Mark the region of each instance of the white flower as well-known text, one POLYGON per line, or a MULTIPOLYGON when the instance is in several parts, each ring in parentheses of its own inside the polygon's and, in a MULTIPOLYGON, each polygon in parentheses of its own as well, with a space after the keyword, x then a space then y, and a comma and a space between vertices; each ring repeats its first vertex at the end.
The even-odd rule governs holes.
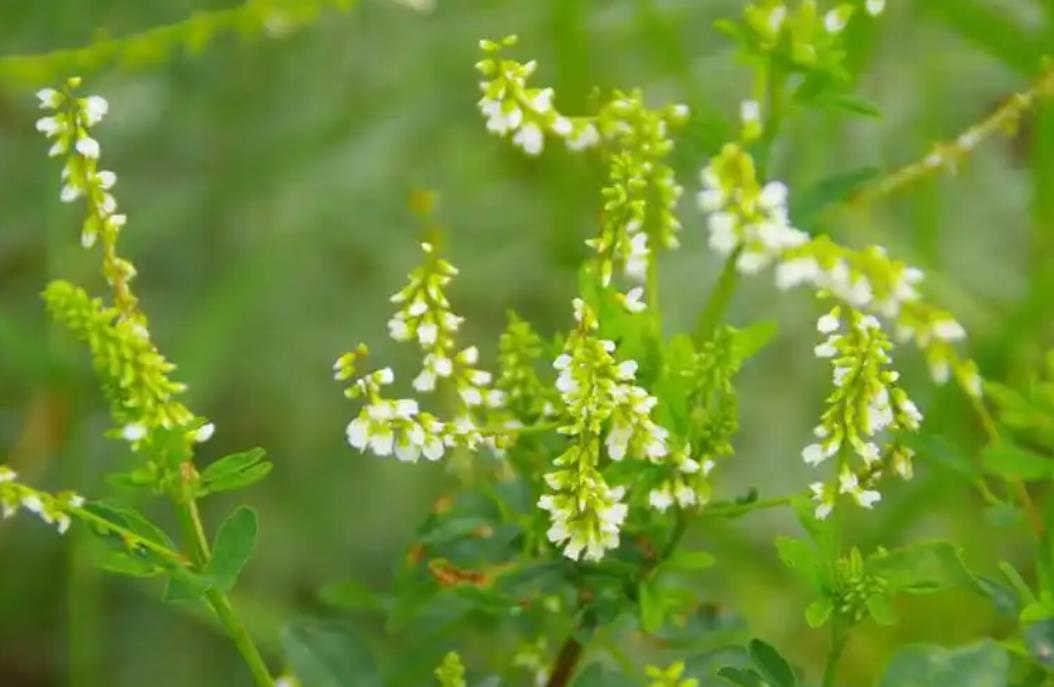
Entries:
POLYGON ((215 424, 210 422, 203 425, 195 432, 194 439, 196 443, 203 443, 208 441, 213 435, 215 431, 215 424))
POLYGON ((951 319, 943 319, 934 322, 932 327, 933 335, 941 340, 951 342, 962 340, 966 337, 966 332, 962 325, 956 321, 951 319))
POLYGON ((817 323, 817 329, 820 333, 829 334, 837 330, 840 325, 840 320, 836 313, 832 311, 820 317, 817 323))
POLYGON ((814 466, 818 465, 824 461, 832 455, 830 451, 826 450, 821 444, 814 443, 805 447, 802 452, 802 457, 805 463, 814 466))
POLYGON ((814 258, 808 257, 791 259, 778 265, 776 269, 776 287, 784 291, 804 283, 815 283, 822 272, 814 258))
POLYGON ((100 148, 98 142, 94 139, 88 136, 84 135, 77 140, 75 147, 78 152, 86 158, 91 159, 98 159, 100 152, 100 148))
POLYGON ((760 122, 760 104, 755 100, 743 100, 740 106, 740 113, 741 121, 747 125, 756 124, 760 122))
POLYGON ((34 513, 42 515, 44 514, 44 508, 43 503, 37 494, 27 494, 21 498, 21 506, 34 513))
POLYGON ((839 11, 839 9, 832 9, 825 14, 824 21, 824 25, 827 32, 833 34, 840 33, 846 27, 846 17, 844 12, 839 11))
POLYGON ((102 96, 93 95, 84 99, 83 104, 83 109, 89 126, 96 124, 107 114, 109 107, 108 102, 102 96))
POLYGON ((574 135, 566 139, 566 145, 570 150, 578 151, 593 147, 599 144, 600 140, 599 134, 593 123, 587 123, 579 128, 578 132, 574 135))
POLYGON ((649 493, 649 504, 652 508, 661 512, 665 512, 673 503, 673 496, 670 491, 669 484, 665 483, 661 488, 652 489, 649 493))
POLYGON ((784 183, 777 181, 773 181, 765 184, 761 192, 759 202, 764 209, 777 212, 781 211, 785 212, 785 209, 789 194, 789 190, 784 183))
POLYGON ((866 9, 869 14, 873 16, 877 16, 883 12, 885 8, 886 0, 866 0, 866 9))
POLYGON ((513 143, 521 147, 526 154, 530 155, 538 155, 543 151, 544 145, 544 135, 541 129, 534 122, 529 122, 519 129, 513 137, 513 143))
POLYGON ((627 311, 634 314, 642 312, 646 309, 646 305, 643 301, 644 288, 638 286, 629 290, 622 299, 622 302, 627 311))
POLYGON ((39 101, 39 105, 41 109, 55 109, 61 105, 63 96, 60 92, 52 88, 44 88, 37 91, 36 95, 39 101))
POLYGON ((57 117, 53 116, 46 116, 37 120, 35 125, 37 130, 43 133, 48 137, 54 136, 64 131, 66 127, 64 122, 57 117))
POLYGON ((142 440, 147 434, 147 430, 145 426, 139 423, 131 423, 124 426, 121 431, 121 435, 126 441, 135 442, 142 440))

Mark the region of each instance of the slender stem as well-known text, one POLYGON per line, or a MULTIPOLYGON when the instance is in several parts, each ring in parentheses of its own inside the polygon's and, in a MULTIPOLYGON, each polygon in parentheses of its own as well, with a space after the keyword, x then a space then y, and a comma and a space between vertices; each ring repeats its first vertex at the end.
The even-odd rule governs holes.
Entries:
POLYGON ((69 507, 69 513, 83 521, 97 526, 105 531, 118 535, 131 547, 142 547, 183 567, 187 567, 189 562, 186 556, 179 552, 140 536, 129 530, 107 519, 80 507, 69 507))
POLYGON ((784 496, 770 499, 753 501, 741 504, 735 504, 719 505, 708 507, 701 512, 702 517, 717 517, 734 518, 754 511, 778 508, 790 505, 794 496, 784 496))
POLYGON ((849 200, 855 204, 864 204, 893 193, 931 174, 943 169, 954 170, 959 163, 971 154, 978 145, 987 139, 1002 132, 1012 132, 1024 114, 1035 107, 1040 100, 1054 95, 1054 69, 1050 69, 1037 79, 1031 88, 1012 96, 991 114, 959 135, 954 141, 937 143, 925 157, 897 169, 865 189, 849 200))
POLYGON ((713 331, 724 318, 736 288, 740 280, 740 275, 736 267, 736 263, 742 248, 736 250, 728 256, 718 280, 698 318, 694 337, 697 344, 702 343, 709 339, 713 331))
POLYGON ((247 629, 235 612, 232 604, 227 596, 215 589, 207 591, 207 597, 214 610, 249 668, 258 687, 274 687, 274 682, 269 670, 247 629))
POLYGON ((848 638, 848 633, 843 630, 838 622, 834 620, 831 626, 831 644, 827 658, 824 673, 822 687, 834 687, 837 674, 838 665, 844 651, 848 638))
POLYGON ((647 262, 646 281, 647 300, 650 308, 657 318, 661 317, 660 307, 658 253, 656 247, 656 242, 652 241, 651 254, 647 262))
POLYGON ((659 559, 660 562, 667 559, 673 554, 680 543, 687 529, 687 518, 681 509, 677 509, 675 526, 674 530, 659 559))
POLYGON ((545 687, 564 687, 568 685, 583 651, 583 646, 572 634, 566 639, 559 652, 545 687))
MULTIPOLYGON (((221 591, 211 587, 206 593, 206 597, 224 628, 236 647, 250 671, 258 687, 274 687, 274 682, 266 663, 245 626, 237 615, 229 598, 221 591)), ((211 556, 210 548, 196 500, 189 493, 187 475, 194 467, 189 463, 184 463, 183 469, 185 478, 182 483, 181 498, 178 504, 181 522, 195 561, 199 567, 205 567, 211 556)))

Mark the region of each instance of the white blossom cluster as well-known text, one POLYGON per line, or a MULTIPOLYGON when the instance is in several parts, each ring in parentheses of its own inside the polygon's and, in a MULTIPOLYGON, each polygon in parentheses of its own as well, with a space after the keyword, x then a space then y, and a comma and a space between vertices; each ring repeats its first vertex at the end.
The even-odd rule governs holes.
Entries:
POLYGON ((807 242, 809 236, 790 225, 787 207, 788 188, 780 182, 768 182, 763 187, 758 184, 752 158, 737 144, 729 143, 701 172, 703 188, 697 198, 700 209, 708 214, 709 246, 724 257, 737 251, 736 268, 742 273, 755 274, 779 259, 784 252, 807 242))
POLYGON ((683 450, 671 452, 670 461, 674 467, 674 474, 649 491, 648 501, 651 507, 662 512, 675 505, 683 509, 705 504, 709 500, 710 492, 709 476, 715 466, 715 461, 708 458, 700 461, 689 457, 692 448, 687 444, 683 450))
MULTIPOLYGON (((460 439, 469 445, 479 441, 478 434, 470 436, 457 426, 444 423, 427 413, 420 412, 417 401, 410 399, 393 400, 383 396, 381 389, 394 383, 394 372, 389 368, 382 368, 356 379, 345 393, 350 397, 362 399, 365 404, 357 416, 348 424, 346 432, 349 444, 362 452, 369 450, 379 456, 393 455, 402 462, 415 462, 422 456, 434 462, 444 456, 446 445, 456 445, 460 439)), ((343 355, 334 365, 336 380, 348 380, 355 372, 355 364, 366 352, 363 346, 357 351, 343 355)))
POLYGON ((600 561, 606 552, 618 546, 620 529, 628 513, 628 506, 621 501, 625 493, 624 487, 610 487, 596 467, 599 457, 599 450, 596 438, 586 442, 573 445, 553 463, 559 469, 545 475, 545 480, 552 492, 539 497, 538 507, 550 513, 551 525, 546 534, 550 541, 562 546, 564 555, 574 560, 584 556, 586 560, 600 561))
POLYGON ((703 189, 698 196, 699 209, 708 214, 710 247, 726 257, 740 251, 735 265, 742 273, 754 273, 775 263, 775 282, 780 291, 806 285, 820 295, 833 297, 854 308, 886 318, 893 323, 899 341, 913 340, 925 354, 935 381, 944 383, 955 373, 968 393, 977 396, 981 393, 980 380, 973 362, 959 358, 954 345, 966 337, 965 329, 947 312, 923 301, 918 288, 923 279, 922 271, 890 258, 884 249, 876 245, 857 251, 839 245, 826 236, 810 237, 791 226, 787 216, 787 187, 779 182, 758 183, 753 159, 740 145, 729 142, 702 172, 703 189))
MULTIPOLYGON (((86 247, 93 246, 102 231, 117 233, 126 221, 126 216, 117 212, 116 200, 110 192, 116 182, 116 174, 108 170, 98 170, 97 163, 101 152, 99 144, 90 134, 90 129, 100 122, 109 110, 108 102, 100 96, 76 97, 72 92, 80 83, 80 79, 71 79, 64 90, 45 88, 37 93, 41 108, 53 112, 37 120, 36 129, 55 141, 49 150, 49 156, 69 155, 62 172, 63 184, 59 199, 68 203, 85 196, 89 207, 89 213, 82 227, 81 242, 86 247)), ((134 267, 126 261, 120 261, 114 268, 126 271, 123 276, 126 280, 134 276, 134 267)))
POLYGON ((503 48, 516 45, 517 36, 509 36, 499 41, 481 40, 480 47, 488 56, 476 64, 476 68, 486 79, 479 84, 484 94, 478 103, 480 110, 487 120, 487 130, 500 136, 512 135, 512 143, 530 155, 538 155, 544 150, 546 134, 563 139, 571 150, 580 150, 599 144, 599 135, 593 123, 585 119, 567 117, 558 112, 553 103, 554 91, 550 88, 532 88, 527 86, 527 81, 538 67, 534 60, 524 63, 504 58, 499 54, 503 48))
POLYGON ((410 272, 408 284, 390 298, 399 308, 388 324, 391 337, 398 342, 416 341, 424 354, 422 369, 412 383, 418 392, 430 392, 435 390, 438 379, 452 379, 460 398, 467 408, 483 407, 500 408, 505 402, 505 392, 490 387, 492 380, 491 373, 476 367, 479 356, 476 346, 470 346, 456 352, 455 336, 464 319, 451 311, 444 289, 458 272, 451 263, 438 255, 434 246, 426 242, 421 244, 426 260, 410 272))
POLYGON ((70 510, 83 506, 84 498, 72 492, 65 492, 55 495, 37 491, 16 481, 17 473, 6 466, 0 465, 0 506, 4 518, 11 517, 21 509, 34 513, 49 525, 54 525, 60 534, 65 534, 71 523, 70 510))
POLYGON ((608 485, 599 469, 601 439, 609 459, 619 462, 628 456, 657 462, 668 455, 669 433, 650 418, 657 400, 633 382, 637 369, 636 361, 616 361, 614 342, 598 339, 594 334, 599 325, 592 310, 580 299, 574 299, 574 313, 578 325, 566 342, 565 351, 553 362, 558 374, 556 385, 564 402, 569 422, 558 430, 574 443, 554 462, 557 469, 544 476, 551 492, 540 497, 538 506, 550 513, 551 526, 547 534, 551 542, 563 546, 564 554, 575 560, 584 554, 587 559, 598 560, 608 550, 618 546, 620 527, 627 514, 627 506, 621 502, 625 489, 608 485))
POLYGON ((873 487, 886 463, 903 478, 911 477, 911 452, 895 438, 880 448, 881 435, 917 430, 922 420, 921 412, 897 384, 898 373, 888 368, 892 345, 875 317, 850 309, 843 329, 841 307, 837 306, 818 320, 817 329, 828 338, 814 349, 817 357, 831 360, 833 368, 833 390, 827 401, 827 408, 814 432, 817 440, 803 449, 802 458, 808 465, 817 466, 834 457, 838 458, 838 485, 818 483, 811 486, 817 503, 816 517, 824 518, 832 511, 838 494, 848 495, 862 507, 871 508, 882 496, 873 487), (864 468, 860 472, 850 465, 849 454, 857 455, 864 468))

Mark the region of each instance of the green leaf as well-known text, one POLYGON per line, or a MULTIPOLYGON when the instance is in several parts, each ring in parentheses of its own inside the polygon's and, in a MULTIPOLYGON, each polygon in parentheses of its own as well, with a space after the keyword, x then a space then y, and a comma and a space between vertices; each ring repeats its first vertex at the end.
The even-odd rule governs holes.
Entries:
POLYGON ((816 549, 809 543, 801 540, 787 537, 778 537, 775 542, 781 561, 789 568, 815 587, 819 587, 820 577, 820 563, 816 549))
POLYGON ((881 593, 877 593, 869 596, 866 603, 869 614, 878 625, 889 626, 896 624, 897 620, 897 616, 891 605, 889 597, 881 593))
POLYGON ((861 167, 832 175, 824 179, 796 194, 791 205, 791 215, 797 222, 805 222, 826 208, 847 199, 878 175, 881 171, 875 167, 861 167))
POLYGON ((715 557, 710 553, 703 551, 678 550, 661 564, 662 569, 678 570, 691 572, 704 570, 712 567, 716 562, 715 557))
POLYGON ((164 572, 163 568, 157 565, 153 560, 149 560, 130 551, 122 551, 110 549, 104 549, 97 554, 96 564, 103 570, 113 573, 145 578, 154 577, 164 572))
POLYGON ((880 687, 1007 687, 1007 676, 1009 664, 1009 656, 1003 648, 990 639, 952 651, 938 646, 919 645, 902 649, 895 654, 878 686, 880 687))
POLYGON ((717 675, 728 682, 739 687, 767 687, 763 678, 753 670, 726 666, 718 670, 717 675))
POLYGON ((1020 600, 1018 594, 1011 588, 995 580, 977 575, 976 579, 980 589, 988 596, 997 610, 1002 614, 1009 617, 1017 617, 1020 611, 1020 600))
POLYGON ((833 611, 833 605, 829 599, 823 599, 812 602, 806 609, 805 614, 807 624, 814 629, 821 627, 828 621, 833 611))
POLYGON ((207 483, 211 481, 237 474, 262 461, 266 455, 266 451, 262 448, 256 447, 249 450, 228 455, 217 460, 206 467, 201 473, 202 481, 207 483))
POLYGON ((266 453, 263 448, 253 448, 248 451, 232 454, 218 460, 207 467, 201 472, 202 488, 202 494, 222 492, 245 488, 265 478, 273 468, 273 464, 264 460, 266 453))
POLYGON ((1020 479, 1027 481, 1047 480, 1054 477, 1054 461, 1046 457, 1004 440, 1000 442, 991 444, 984 448, 981 454, 982 462, 986 470, 1009 480, 1020 479))
POLYGON ((362 583, 354 579, 348 579, 343 581, 326 585, 320 592, 320 598, 329 605, 348 610, 363 610, 377 611, 385 609, 385 603, 382 597, 362 583))
POLYGON ((740 362, 744 362, 754 356, 774 339, 778 332, 778 322, 771 320, 765 320, 754 323, 743 329, 734 330, 733 345, 736 357, 740 362))
POLYGON ((211 589, 213 583, 211 579, 182 568, 170 568, 168 571, 170 576, 162 597, 165 602, 191 602, 199 600, 211 589))
POLYGON ((383 687, 371 651, 353 627, 345 621, 313 619, 300 619, 290 624, 282 633, 282 643, 290 668, 303 687, 383 687))
POLYGON ((755 638, 748 644, 748 653, 753 664, 772 687, 796 687, 797 679, 790 665, 779 653, 775 648, 761 640, 755 638))
POLYGON ((248 561, 255 543, 258 531, 258 520, 254 510, 245 506, 240 506, 222 522, 217 533, 211 557, 206 567, 206 573, 214 582, 215 587, 224 593, 233 588, 242 570, 248 561))
POLYGON ((962 562, 960 549, 948 541, 931 541, 912 545, 869 558, 866 565, 869 573, 886 580, 888 593, 893 594, 900 592, 918 594, 931 593, 959 586, 982 592, 975 579, 962 562))
POLYGON ((882 113, 880 108, 872 102, 858 96, 848 93, 841 93, 821 98, 819 102, 851 113, 869 117, 881 117, 882 113))

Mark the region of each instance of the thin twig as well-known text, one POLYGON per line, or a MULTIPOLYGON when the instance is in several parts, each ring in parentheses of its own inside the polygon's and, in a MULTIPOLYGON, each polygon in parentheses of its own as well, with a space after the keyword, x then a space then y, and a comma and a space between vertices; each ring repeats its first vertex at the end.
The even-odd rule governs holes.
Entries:
POLYGON ((1054 95, 1054 67, 1039 77, 1030 89, 1013 95, 985 119, 967 129, 954 140, 936 143, 927 155, 916 161, 903 166, 865 188, 849 199, 851 204, 862 205, 891 194, 932 174, 944 169, 953 170, 975 150, 981 143, 998 134, 1012 132, 1019 123, 1022 116, 1037 106, 1039 102, 1054 95))

